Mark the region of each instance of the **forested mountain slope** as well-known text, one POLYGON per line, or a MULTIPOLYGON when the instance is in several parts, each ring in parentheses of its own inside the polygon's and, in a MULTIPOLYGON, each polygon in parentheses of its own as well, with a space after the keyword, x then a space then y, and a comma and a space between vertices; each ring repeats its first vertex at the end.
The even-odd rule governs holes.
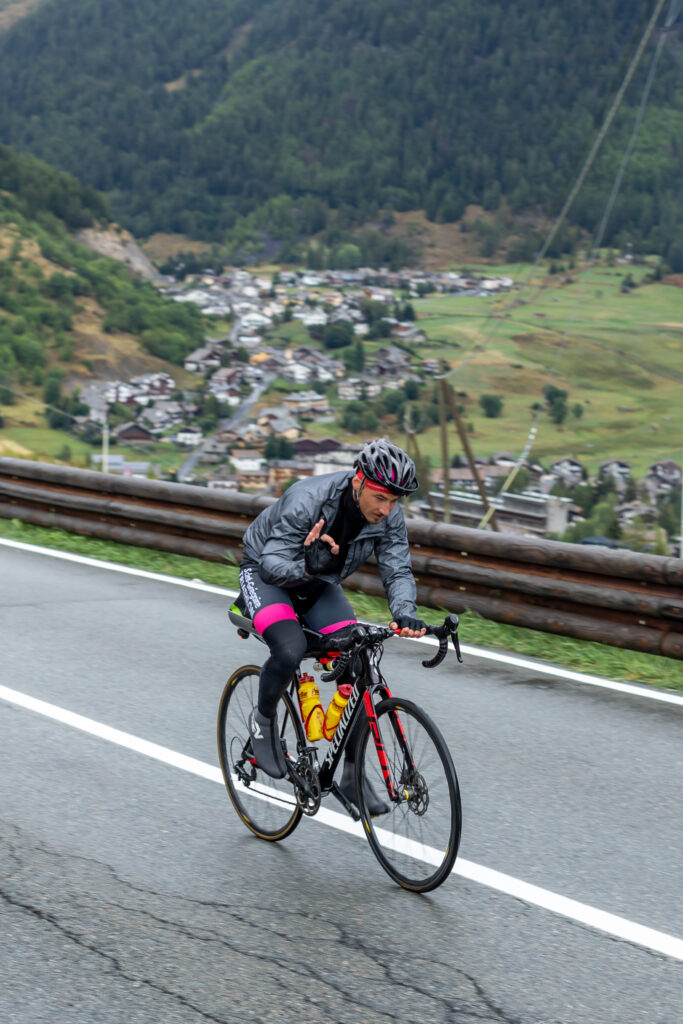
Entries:
POLYGON ((181 363, 188 352, 203 341, 204 321, 196 307, 163 299, 150 284, 132 278, 124 264, 95 254, 75 241, 70 232, 108 219, 107 202, 90 187, 85 187, 65 172, 57 172, 32 156, 18 155, 0 144, 0 417, 8 418, 7 407, 16 405, 19 391, 36 400, 48 386, 52 389, 51 403, 73 414, 70 397, 61 394, 54 381, 112 377, 168 367, 168 362, 181 363))
MULTIPOLYGON (((425 209, 430 219, 457 220, 468 202, 495 209, 503 199, 514 210, 556 212, 592 140, 654 6, 652 0, 575 0, 571 5, 528 0, 523 4, 468 0, 248 0, 52 0, 0 35, 0 140, 29 149, 107 193, 118 218, 139 235, 165 229, 217 240, 243 216, 254 211, 274 234, 311 233, 326 225, 370 218, 380 209, 425 209)), ((668 34, 639 141, 610 224, 607 241, 630 239, 636 246, 669 253, 680 221, 683 166, 683 37, 678 23, 668 34)), ((655 44, 652 40, 597 164, 572 211, 573 222, 590 229, 597 224, 629 134, 655 44)))

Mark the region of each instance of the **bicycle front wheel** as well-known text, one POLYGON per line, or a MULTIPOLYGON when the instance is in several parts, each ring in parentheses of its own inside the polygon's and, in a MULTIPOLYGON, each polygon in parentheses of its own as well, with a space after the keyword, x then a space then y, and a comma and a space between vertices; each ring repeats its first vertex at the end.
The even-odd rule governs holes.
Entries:
MULTIPOLYGON (((225 784, 232 803, 243 823, 259 838, 274 841, 282 840, 291 833, 299 822, 302 813, 296 801, 292 784, 288 779, 272 779, 254 763, 249 740, 248 717, 258 698, 260 668, 249 665, 236 670, 227 682, 220 701, 218 719, 218 753, 225 784)), ((306 743, 302 727, 290 697, 286 692, 278 703, 277 716, 281 741, 285 750, 296 760, 298 755, 297 742, 306 743)))
POLYGON ((457 775, 449 752, 442 735, 426 713, 412 702, 390 697, 376 706, 377 720, 391 779, 398 795, 387 814, 372 818, 365 805, 362 782, 364 776, 380 794, 386 795, 386 787, 377 748, 368 723, 359 742, 356 764, 356 788, 358 805, 369 843, 384 870, 401 886, 412 891, 426 892, 442 884, 453 869, 460 841, 462 815, 457 775))

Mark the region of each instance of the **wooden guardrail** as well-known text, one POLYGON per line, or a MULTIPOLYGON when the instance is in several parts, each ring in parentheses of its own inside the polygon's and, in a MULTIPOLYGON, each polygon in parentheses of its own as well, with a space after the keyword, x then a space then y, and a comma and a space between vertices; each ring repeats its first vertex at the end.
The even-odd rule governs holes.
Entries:
MULTIPOLYGON (((409 519, 407 524, 420 603, 459 612, 469 609, 496 621, 675 658, 683 658, 683 560, 624 551, 595 548, 409 519)), ((79 469, 0 457, 0 517, 17 519, 38 525, 58 527, 71 532, 218 561, 240 558, 241 539, 249 522, 274 499, 192 486, 115 476, 79 469)), ((347 580, 349 586, 374 595, 384 594, 375 566, 370 563, 347 580)))

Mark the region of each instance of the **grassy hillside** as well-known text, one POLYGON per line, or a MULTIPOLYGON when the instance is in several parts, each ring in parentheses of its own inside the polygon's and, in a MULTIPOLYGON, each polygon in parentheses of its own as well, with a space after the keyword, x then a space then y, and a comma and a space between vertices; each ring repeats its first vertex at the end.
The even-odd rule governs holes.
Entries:
MULTIPOLYGON (((543 387, 549 383, 568 392, 569 413, 559 426, 544 414, 531 457, 546 464, 566 454, 578 458, 594 473, 601 461, 617 456, 631 462, 634 474, 642 477, 648 465, 661 458, 680 460, 683 418, 680 396, 683 385, 683 290, 674 278, 671 283, 652 281, 652 266, 606 265, 552 274, 538 271, 532 280, 528 264, 494 268, 527 284, 504 297, 442 296, 413 301, 420 325, 429 340, 414 350, 421 356, 444 358, 453 369, 450 380, 457 391, 474 452, 481 457, 505 450, 518 455, 523 448, 533 419, 532 405, 542 400, 543 387), (501 416, 487 419, 478 402, 482 394, 497 394, 504 400, 501 416), (628 292, 621 291, 627 274, 639 285, 628 292)), ((438 427, 429 427, 418 436, 422 451, 438 466, 442 461, 438 427)), ((450 454, 463 454, 454 429, 450 427, 450 454)), ((380 422, 400 440, 395 421, 391 417, 380 422)), ((313 424, 314 433, 329 435, 330 423, 313 424)), ((384 342, 365 342, 366 359, 384 342)), ((360 443, 368 433, 366 429, 354 436, 360 443)))
MULTIPOLYGON (((96 254, 75 241, 67 228, 85 228, 108 213, 102 198, 67 175, 53 170, 32 157, 19 157, 6 147, 0 147, 0 415, 3 421, 0 453, 21 456, 30 453, 51 456, 65 444, 64 435, 49 431, 42 401, 51 393, 50 403, 71 414, 80 413, 72 397, 73 387, 97 380, 127 377, 150 370, 167 369, 180 384, 192 380, 179 365, 187 352, 203 340, 203 320, 196 309, 162 300, 152 286, 132 277, 124 265, 96 254)), ((84 454, 88 447, 70 439, 68 444, 76 454, 84 454)))
MULTIPOLYGON (((533 0, 511 7, 492 0, 427 0, 418 6, 405 0, 330 0, 184 0, 139 0, 134 6, 121 0, 53 0, 0 34, 0 138, 66 168, 110 195, 116 216, 140 237, 160 230, 213 240, 257 238, 267 246, 276 237, 291 254, 299 239, 326 230, 329 245, 351 224, 374 218, 380 210, 424 210, 431 221, 456 222, 470 203, 495 211, 555 213, 594 137, 653 8, 652 0, 581 0, 565 5, 533 0)), ((683 252, 675 226, 681 219, 680 179, 683 172, 683 67, 679 21, 668 33, 641 133, 608 229, 607 243, 626 242, 683 264, 683 252)), ((654 49, 653 38, 595 166, 572 211, 574 223, 592 231, 596 225, 629 135, 654 49)), ((535 243, 532 230, 523 241, 527 259, 535 243)))
POLYGON ((5 31, 23 18, 34 12, 45 0, 0 0, 0 32, 5 31))

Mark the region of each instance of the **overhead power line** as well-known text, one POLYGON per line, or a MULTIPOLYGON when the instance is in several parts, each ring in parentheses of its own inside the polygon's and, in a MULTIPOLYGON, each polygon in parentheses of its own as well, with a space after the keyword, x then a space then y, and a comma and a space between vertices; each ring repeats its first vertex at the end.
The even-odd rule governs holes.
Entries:
MULTIPOLYGON (((623 178, 628 163, 633 153, 666 37, 665 33, 673 26, 679 16, 682 0, 672 0, 653 58, 638 108, 633 129, 614 181, 600 225, 594 239, 585 271, 594 263, 605 233, 623 178)), ((665 0, 661 1, 649 22, 622 84, 598 137, 577 181, 535 262, 544 256, 583 181, 602 140, 637 66, 665 0)), ((535 411, 525 445, 513 468, 501 487, 501 494, 508 489, 527 459, 535 442, 543 409, 535 411)), ((555 375, 561 358, 566 348, 570 329, 582 290, 579 290, 548 378, 549 383, 555 375)), ((478 526, 485 529, 490 517, 488 509, 478 526)))
POLYGON ((544 258, 579 191, 621 104, 624 95, 629 85, 664 6, 666 0, 658 0, 654 10, 628 68, 621 85, 616 94, 598 134, 579 174, 560 212, 536 258, 535 263, 544 258))

